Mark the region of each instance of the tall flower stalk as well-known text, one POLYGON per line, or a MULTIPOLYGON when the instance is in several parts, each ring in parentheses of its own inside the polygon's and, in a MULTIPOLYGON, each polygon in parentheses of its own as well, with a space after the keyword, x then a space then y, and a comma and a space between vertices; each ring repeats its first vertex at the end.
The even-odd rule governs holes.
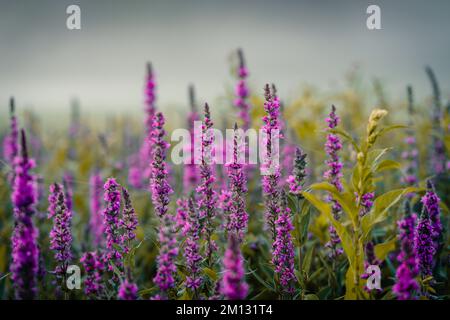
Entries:
POLYGON ((433 263, 433 259, 436 252, 435 245, 433 239, 433 230, 432 225, 429 214, 424 205, 421 213, 415 232, 414 246, 417 253, 419 264, 420 272, 423 280, 424 279, 432 275, 433 263))
POLYGON ((119 224, 123 230, 122 239, 123 248, 125 253, 129 253, 132 247, 132 243, 136 238, 136 230, 138 225, 138 221, 137 216, 135 210, 132 205, 130 195, 127 189, 122 187, 122 193, 124 204, 122 213, 122 217, 119 222, 119 224))
POLYGON ((33 217, 36 211, 35 207, 37 203, 36 188, 35 181, 30 171, 35 167, 35 163, 33 159, 29 158, 27 150, 25 133, 23 129, 21 132, 21 154, 16 157, 14 161, 15 172, 13 186, 12 199, 15 221, 15 226, 12 237, 12 252, 11 277, 13 282, 16 299, 26 300, 35 299, 37 292, 37 278, 39 266, 38 232, 33 223, 33 217))
POLYGON ((435 248, 437 253, 439 251, 442 232, 442 226, 440 216, 440 208, 439 206, 440 200, 435 191, 434 185, 431 180, 427 180, 427 190, 426 194, 422 197, 421 201, 425 208, 428 213, 430 219, 432 230, 432 237, 435 248))
POLYGON ((19 134, 17 118, 15 114, 15 105, 14 98, 10 98, 10 131, 5 137, 3 143, 3 147, 4 157, 8 164, 12 167, 14 163, 14 160, 18 154, 19 149, 18 142, 19 134))
POLYGON ((240 243, 234 234, 230 234, 228 244, 223 260, 224 272, 220 288, 222 293, 227 300, 240 300, 245 299, 248 293, 248 286, 245 280, 245 273, 244 262, 239 245, 240 243))
POLYGON ((89 185, 90 211, 90 216, 89 225, 90 233, 94 247, 98 247, 100 245, 104 242, 104 228, 102 216, 102 204, 101 200, 102 196, 103 182, 101 177, 99 173, 95 173, 90 176, 89 185))
POLYGON ((188 212, 189 214, 188 219, 187 236, 185 244, 185 252, 186 266, 188 274, 186 278, 186 287, 191 290, 194 294, 194 299, 198 299, 198 290, 202 284, 203 280, 200 274, 200 262, 202 261, 202 257, 200 254, 200 244, 199 246, 201 228, 198 210, 197 211, 194 204, 194 200, 191 196, 188 201, 188 212))
POLYGON ((292 174, 288 176, 287 181, 289 188, 289 193, 301 199, 302 197, 301 193, 303 190, 303 186, 305 182, 307 161, 306 160, 307 155, 298 147, 295 150, 295 157, 293 161, 293 167, 292 174))
POLYGON ((154 118, 151 136, 153 145, 153 159, 150 166, 151 170, 151 180, 150 180, 152 195, 152 200, 155 210, 156 215, 160 218, 160 224, 159 238, 160 250, 157 259, 157 273, 154 279, 155 284, 157 284, 160 290, 160 294, 154 299, 167 299, 169 292, 175 285, 175 277, 176 269, 175 260, 178 254, 175 219, 168 211, 168 207, 170 200, 170 195, 173 191, 167 180, 168 176, 165 159, 166 159, 166 151, 168 147, 168 143, 164 140, 165 133, 164 126, 165 120, 162 112, 157 112, 154 118))
POLYGON ((276 229, 276 237, 273 243, 272 262, 275 267, 275 271, 280 285, 280 292, 282 296, 286 295, 291 296, 294 292, 294 282, 296 278, 294 273, 295 267, 295 258, 294 247, 291 234, 290 232, 294 229, 291 219, 291 211, 287 203, 287 197, 283 189, 281 196, 281 210, 275 223, 276 229))
POLYGON ((204 122, 202 125, 202 142, 200 171, 201 183, 196 190, 199 195, 198 205, 199 207, 200 217, 204 222, 203 227, 205 235, 206 245, 206 250, 205 254, 207 258, 207 263, 210 267, 212 264, 212 255, 217 249, 216 243, 212 238, 215 229, 216 207, 216 193, 213 186, 216 179, 213 173, 213 162, 212 155, 214 139, 212 128, 213 124, 210 113, 209 105, 206 103, 204 107, 204 122))
POLYGON ((431 116, 432 114, 433 132, 432 139, 431 162, 431 173, 438 176, 446 172, 446 160, 445 147, 444 142, 442 138, 442 129, 441 125, 442 119, 442 112, 441 93, 437 79, 434 72, 430 67, 426 67, 426 72, 430 80, 433 92, 433 106, 431 116))
POLYGON ((198 172, 197 166, 194 162, 194 122, 200 120, 197 108, 197 103, 195 97, 195 91, 192 85, 189 87, 189 91, 190 111, 188 117, 188 128, 190 135, 190 144, 188 144, 189 148, 183 151, 188 154, 188 164, 185 164, 184 168, 183 177, 183 183, 185 192, 188 193, 196 188, 199 182, 198 172))
POLYGON ((262 129, 265 152, 262 165, 262 170, 266 171, 262 178, 262 184, 265 206, 265 217, 266 225, 269 229, 271 233, 272 241, 275 241, 276 231, 275 222, 279 212, 279 198, 280 178, 281 176, 278 155, 276 148, 278 141, 274 140, 281 137, 280 134, 279 119, 280 105, 278 97, 272 93, 268 84, 265 85, 265 96, 264 109, 266 114, 263 118, 263 125, 262 129))
MULTIPOLYGON (((104 193, 105 207, 103 211, 104 223, 106 238, 106 244, 107 250, 105 258, 109 262, 108 269, 111 272, 115 270, 123 271, 122 254, 122 240, 119 223, 120 215, 121 199, 120 186, 114 178, 109 178, 104 185, 104 193)), ((113 278, 117 280, 116 277, 113 278)))
MULTIPOLYGON (((325 162, 328 168, 324 173, 324 178, 340 192, 342 191, 342 183, 341 181, 343 165, 339 157, 339 152, 342 148, 342 143, 340 137, 336 134, 329 132, 326 139, 325 150, 329 158, 325 162)), ((333 259, 342 254, 343 250, 338 247, 341 241, 333 225, 329 225, 329 232, 330 240, 325 244, 330 250, 329 257, 333 259)), ((340 119, 336 112, 336 107, 332 105, 330 114, 326 120, 328 124, 328 130, 333 130, 339 125, 340 119)), ((329 194, 328 199, 331 203, 332 213, 335 219, 339 221, 342 209, 339 203, 329 194)))
MULTIPOLYGON (((418 182, 417 172, 418 168, 418 153, 417 144, 413 128, 412 129, 413 124, 414 104, 412 87, 408 86, 407 90, 408 96, 408 101, 409 127, 406 133, 406 137, 404 141, 406 145, 406 150, 402 153, 402 157, 406 162, 405 170, 404 175, 404 182, 408 185, 412 186, 418 182)), ((412 193, 409 197, 413 197, 412 193)))
POLYGON ((246 80, 248 76, 248 70, 246 66, 244 57, 242 49, 237 50, 238 55, 239 63, 237 71, 238 81, 235 88, 235 97, 234 105, 240 110, 238 115, 242 122, 242 126, 245 132, 250 128, 250 116, 249 112, 250 108, 250 105, 248 101, 249 93, 249 89, 246 80))
POLYGON ((169 294, 169 290, 175 287, 175 276, 177 269, 175 262, 178 252, 178 246, 175 234, 175 225, 173 217, 171 214, 166 214, 161 217, 161 224, 159 234, 159 243, 160 247, 159 254, 157 258, 157 273, 153 280, 160 290, 160 295, 155 298, 159 299, 167 299, 169 294))
POLYGON ((160 217, 164 216, 167 212, 170 199, 169 196, 174 192, 168 182, 168 176, 167 165, 165 161, 166 157, 166 151, 169 145, 164 139, 165 131, 163 127, 165 122, 164 115, 159 111, 154 118, 151 136, 153 147, 153 158, 150 166, 151 170, 150 182, 152 195, 152 200, 155 210, 156 215, 160 217))
POLYGON ((67 206, 63 186, 57 183, 55 183, 50 186, 50 194, 48 199, 49 203, 48 214, 48 218, 53 220, 53 226, 50 232, 50 247, 54 252, 54 257, 57 264, 54 273, 61 289, 63 289, 65 284, 66 271, 72 259, 72 254, 71 250, 72 242, 71 224, 72 218, 72 213, 67 206))
POLYGON ((233 145, 233 159, 231 163, 227 164, 228 172, 228 178, 230 182, 231 195, 230 204, 230 222, 228 226, 228 232, 235 232, 239 241, 242 241, 246 232, 248 221, 248 214, 246 210, 246 203, 245 199, 247 191, 247 183, 244 165, 240 161, 239 155, 242 154, 241 144, 238 144, 237 125, 235 123, 233 145))
POLYGON ((398 225, 399 233, 398 238, 400 242, 400 253, 398 254, 397 259, 400 264, 396 271, 396 282, 392 290, 399 300, 409 300, 414 299, 419 288, 416 278, 419 272, 417 256, 414 245, 414 232, 417 219, 417 215, 411 212, 411 206, 409 201, 405 201, 405 209, 404 218, 398 221, 398 225))

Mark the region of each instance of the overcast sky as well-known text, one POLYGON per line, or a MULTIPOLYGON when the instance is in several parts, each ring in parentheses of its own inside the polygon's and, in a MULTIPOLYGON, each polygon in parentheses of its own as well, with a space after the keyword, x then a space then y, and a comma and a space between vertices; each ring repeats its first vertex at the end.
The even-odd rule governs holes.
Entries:
POLYGON ((310 83, 324 89, 333 87, 355 63, 360 64, 366 74, 383 79, 394 95, 403 94, 406 84, 412 83, 420 94, 428 94, 429 86, 423 70, 426 64, 433 66, 448 99, 450 79, 450 18, 450 0, 421 1, 417 0, 358 0, 260 1, 230 0, 223 1, 205 0, 91 0, 87 1, 47 0, 0 0, 0 105, 5 105, 9 96, 15 95, 19 104, 41 109, 66 111, 70 97, 78 96, 85 108, 140 111, 142 107, 142 91, 145 62, 149 60, 153 62, 158 78, 160 105, 184 104, 187 98, 187 85, 192 81, 203 99, 210 100, 224 93, 225 84, 231 80, 228 61, 229 54, 238 46, 244 49, 251 74, 251 83, 258 89, 267 81, 277 83, 281 95, 289 96, 301 83, 310 83), (77 3, 81 8, 82 29, 78 31, 66 30, 66 6, 77 3), (370 31, 366 28, 366 9, 369 4, 378 4, 381 8, 382 30, 370 31))

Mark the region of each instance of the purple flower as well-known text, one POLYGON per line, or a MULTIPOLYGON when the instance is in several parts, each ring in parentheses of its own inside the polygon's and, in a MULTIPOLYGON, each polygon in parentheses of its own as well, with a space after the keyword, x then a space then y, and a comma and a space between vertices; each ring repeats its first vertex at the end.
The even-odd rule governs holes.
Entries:
POLYGON ((118 291, 118 298, 121 300, 137 300, 138 296, 138 288, 136 284, 131 282, 127 279, 125 279, 121 284, 118 291))
POLYGON ((3 143, 3 147, 4 157, 7 162, 10 166, 13 166, 14 160, 18 154, 18 137, 19 135, 17 119, 15 113, 15 107, 14 98, 10 98, 10 130, 9 134, 5 136, 3 143))
MULTIPOLYGON (((324 173, 324 178, 331 184, 335 186, 338 191, 342 191, 342 185, 341 181, 343 164, 340 161, 338 152, 342 149, 342 144, 340 138, 331 132, 327 134, 327 140, 325 144, 325 150, 328 156, 328 160, 325 162, 328 168, 324 173)), ((333 259, 342 254, 343 250, 338 247, 340 240, 338 235, 334 227, 330 224, 329 229, 330 241, 326 243, 326 247, 330 248, 329 257, 333 259)), ((340 119, 336 113, 336 107, 332 105, 330 114, 326 121, 328 124, 328 129, 331 130, 335 129, 339 125, 340 119)), ((332 205, 332 213, 335 219, 339 220, 342 208, 339 203, 330 195, 328 198, 332 205)))
POLYGON ((132 205, 130 195, 126 188, 122 188, 122 193, 124 201, 124 205, 121 219, 119 223, 123 230, 122 240, 121 240, 124 246, 124 252, 127 253, 131 250, 131 243, 136 237, 136 229, 138 225, 138 221, 136 213, 132 205))
POLYGON ((197 295, 197 289, 199 289, 203 281, 202 277, 200 275, 200 264, 202 257, 200 254, 200 247, 199 245, 201 228, 200 223, 199 214, 194 205, 194 199, 191 197, 188 204, 189 215, 188 219, 187 238, 185 244, 185 251, 184 255, 186 260, 186 266, 188 274, 186 278, 186 287, 194 291, 197 295))
POLYGON ((221 291, 227 300, 241 300, 246 298, 248 291, 248 286, 245 280, 245 274, 244 263, 239 245, 239 241, 234 234, 230 234, 229 241, 223 260, 224 272, 221 284, 221 291))
POLYGON ((288 176, 287 182, 289 185, 289 192, 297 197, 302 198, 301 193, 303 190, 303 186, 305 182, 306 172, 306 164, 307 166, 306 158, 307 154, 303 153, 301 149, 297 147, 295 150, 295 158, 293 162, 293 168, 292 175, 288 176))
POLYGON ((49 205, 48 212, 49 210, 48 218, 53 220, 53 226, 49 234, 50 240, 50 247, 54 252, 54 257, 57 263, 54 273, 60 282, 65 275, 67 268, 72 258, 71 248, 72 242, 71 224, 72 216, 72 212, 67 208, 63 187, 59 184, 55 183, 50 185, 49 205))
POLYGON ((145 88, 146 120, 145 118, 146 132, 149 136, 153 128, 153 118, 156 112, 156 104, 155 106, 156 98, 156 82, 155 75, 151 63, 147 63, 147 72, 145 88))
POLYGON ((22 129, 21 134, 21 155, 16 157, 14 161, 15 172, 13 186, 12 201, 14 210, 15 226, 12 237, 12 257, 11 270, 16 299, 22 299, 27 300, 35 298, 37 291, 37 277, 39 266, 39 251, 37 242, 38 236, 38 232, 33 223, 32 218, 35 212, 35 207, 37 199, 35 181, 30 171, 35 165, 34 161, 28 157, 25 133, 22 129))
POLYGON ((200 172, 201 183, 196 190, 199 195, 198 205, 200 218, 204 220, 204 228, 206 243, 206 255, 208 260, 208 264, 211 263, 212 254, 217 248, 212 236, 215 228, 214 224, 214 220, 216 216, 216 193, 214 190, 213 185, 215 181, 215 177, 212 171, 212 147, 214 140, 213 133, 211 129, 213 125, 208 104, 205 102, 204 112, 205 110, 205 117, 204 122, 202 125, 202 146, 200 172))
POLYGON ((118 270, 122 270, 122 254, 118 248, 122 246, 122 238, 120 232, 120 227, 119 223, 121 200, 120 186, 114 178, 109 178, 104 185, 104 193, 105 207, 103 211, 104 224, 106 236, 106 247, 107 245, 106 259, 109 263, 108 268, 109 271, 113 271, 115 266, 118 270))
POLYGON ((159 235, 160 250, 157 259, 157 273, 153 280, 160 289, 162 297, 167 297, 167 291, 175 286, 175 276, 177 268, 176 269, 175 261, 178 254, 178 246, 175 234, 173 216, 169 214, 166 214, 161 217, 161 223, 159 235))
POLYGON ((189 225, 188 216, 189 218, 188 200, 187 200, 183 198, 179 198, 176 203, 177 205, 175 220, 176 220, 176 229, 180 231, 181 235, 182 236, 186 236, 187 233, 189 229, 189 225))
POLYGON ((247 183, 244 165, 239 163, 238 158, 238 138, 236 133, 237 131, 237 124, 235 124, 234 134, 233 162, 227 165, 228 171, 228 176, 230 183, 231 194, 230 205, 230 223, 227 229, 230 231, 235 232, 239 241, 242 241, 246 232, 248 221, 248 214, 246 210, 246 203, 245 199, 247 191, 247 183))
POLYGON ((279 119, 280 105, 278 97, 275 94, 271 93, 270 86, 266 83, 265 90, 265 99, 264 108, 267 114, 263 118, 263 124, 262 131, 264 136, 266 152, 261 166, 263 170, 272 169, 268 173, 262 176, 262 187, 264 196, 266 212, 265 213, 266 225, 271 231, 272 240, 275 240, 275 221, 278 215, 279 209, 279 205, 278 201, 280 184, 280 167, 276 158, 277 154, 275 149, 276 145, 276 141, 272 141, 272 138, 277 138, 281 137, 279 134, 279 119))
POLYGON ((421 201, 423 204, 427 212, 430 219, 432 230, 432 238, 435 246, 436 252, 440 245, 440 241, 442 230, 442 226, 440 218, 440 211, 439 204, 440 200, 435 191, 433 183, 429 179, 427 182, 427 190, 426 194, 422 197, 421 201))
POLYGON ((198 172, 197 166, 194 162, 194 122, 201 120, 197 111, 197 105, 195 99, 195 94, 194 87, 190 85, 189 89, 190 105, 191 109, 188 118, 188 127, 190 134, 190 144, 188 144, 189 148, 183 151, 188 154, 188 163, 184 167, 183 183, 186 192, 188 192, 195 189, 199 182, 198 172))
POLYGON ((151 168, 151 180, 150 178, 151 185, 152 199, 156 214, 160 217, 164 216, 167 212, 167 208, 170 200, 169 196, 173 191, 168 182, 168 173, 165 160, 166 158, 166 151, 168 147, 168 143, 164 139, 165 131, 163 128, 165 122, 163 113, 159 112, 154 116, 153 129, 151 134, 153 146, 153 159, 150 166, 151 168))
POLYGON ((400 263, 396 271, 396 282, 393 288, 393 292, 395 293, 399 300, 409 300, 415 298, 415 293, 420 287, 415 279, 417 276, 419 271, 417 257, 414 246, 414 233, 417 216, 411 213, 411 208, 408 200, 405 204, 405 217, 398 222, 400 249, 401 249, 397 259, 400 263))
POLYGON ((93 252, 86 252, 80 260, 84 268, 87 275, 84 281, 84 290, 85 294, 94 298, 98 298, 104 289, 102 282, 102 275, 104 271, 104 266, 101 260, 102 260, 95 251, 93 252))
POLYGON ((419 262, 419 266, 422 277, 425 278, 432 275, 433 259, 436 249, 433 239, 433 230, 429 214, 425 206, 424 206, 417 225, 415 232, 414 244, 417 255, 419 262))
MULTIPOLYGON (((361 198, 360 205, 361 208, 359 213, 360 217, 362 217, 368 213, 371 209, 373 205, 373 200, 375 196, 374 192, 370 192, 363 194, 361 198)), ((358 200, 358 195, 357 197, 357 202, 358 200)))
MULTIPOLYGON (((413 94, 412 89, 409 85, 407 89, 408 93, 408 103, 409 123, 409 127, 407 131, 407 135, 404 141, 406 145, 406 150, 402 154, 402 158, 406 161, 404 176, 403 180, 406 184, 411 186, 418 182, 417 174, 418 166, 418 152, 416 140, 414 135, 413 124, 412 120, 414 111, 413 106, 413 94)), ((407 196, 410 198, 415 194, 412 194, 407 196)))
POLYGON ((91 233, 93 241, 94 246, 98 246, 103 243, 104 239, 104 228, 102 216, 102 206, 101 202, 103 183, 102 179, 99 173, 95 173, 91 175, 89 183, 90 209, 90 215, 89 226, 91 233))
POLYGON ((275 267, 275 271, 278 277, 281 288, 284 293, 291 294, 294 292, 293 284, 296 278, 294 272, 295 265, 294 260, 295 256, 291 233, 290 232, 294 229, 291 220, 291 211, 287 204, 287 198, 285 192, 282 190, 281 199, 281 211, 279 214, 278 218, 275 222, 276 228, 276 238, 273 243, 272 262, 275 267))
POLYGON ((242 121, 242 126, 244 131, 250 128, 250 113, 249 115, 250 106, 248 102, 249 90, 246 81, 247 76, 248 78, 248 71, 245 65, 245 62, 242 49, 238 49, 239 66, 237 72, 239 79, 236 85, 235 92, 236 97, 234 103, 234 104, 239 110, 239 117, 242 121))

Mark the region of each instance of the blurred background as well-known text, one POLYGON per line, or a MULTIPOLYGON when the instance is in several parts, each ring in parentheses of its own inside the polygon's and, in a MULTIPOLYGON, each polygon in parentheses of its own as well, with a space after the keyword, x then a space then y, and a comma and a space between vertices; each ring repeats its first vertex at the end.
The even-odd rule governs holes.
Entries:
POLYGON ((375 1, 355 0, 291 0, 273 1, 229 0, 225 1, 205 0, 131 0, 127 1, 111 0, 80 1, 72 0, 0 0, 0 102, 2 119, 6 115, 9 96, 15 95, 18 106, 37 111, 49 110, 53 118, 70 112, 70 99, 79 98, 84 114, 116 112, 141 113, 143 106, 143 84, 146 61, 152 61, 158 77, 158 104, 162 110, 187 106, 187 85, 194 83, 200 98, 216 104, 233 80, 230 73, 230 55, 238 47, 243 47, 250 72, 250 83, 256 94, 267 81, 277 83, 281 98, 291 100, 299 88, 307 83, 323 90, 340 90, 346 73, 357 67, 370 79, 377 78, 389 89, 385 93, 388 98, 405 100, 405 85, 412 84, 419 98, 430 94, 428 81, 423 71, 425 65, 430 64, 437 72, 445 101, 449 96, 450 70, 450 43, 447 38, 450 30, 450 1, 444 0, 379 0, 375 1), (81 30, 67 30, 66 25, 66 7, 74 3, 81 7, 81 30), (366 26, 368 4, 378 4, 381 8, 382 30, 368 30, 366 26))

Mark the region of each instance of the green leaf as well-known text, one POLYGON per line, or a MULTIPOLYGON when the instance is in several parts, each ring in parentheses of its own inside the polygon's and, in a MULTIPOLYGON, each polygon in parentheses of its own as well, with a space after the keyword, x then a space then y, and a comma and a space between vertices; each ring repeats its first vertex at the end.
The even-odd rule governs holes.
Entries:
POLYGON ((381 222, 386 219, 389 211, 393 206, 397 204, 400 199, 406 194, 414 192, 418 192, 423 189, 412 187, 402 189, 398 189, 387 192, 380 196, 375 199, 373 209, 368 214, 363 217, 361 221, 361 225, 364 237, 367 238, 374 225, 381 222))
POLYGON ((396 249, 396 244, 397 240, 398 239, 394 238, 390 240, 376 245, 375 245, 374 249, 375 255, 379 260, 384 261, 388 254, 396 249))
POLYGON ((375 170, 375 172, 381 172, 387 170, 392 170, 399 169, 401 168, 401 164, 398 162, 392 160, 386 159, 388 160, 384 160, 378 164, 375 170))
POLYGON ((250 274, 252 274, 258 282, 260 282, 263 286, 271 291, 275 292, 275 290, 273 286, 272 286, 260 277, 256 272, 256 270, 252 270, 251 272, 250 270, 250 274))
POLYGON ((310 246, 307 251, 305 257, 303 261, 302 268, 303 272, 307 275, 309 275, 309 273, 312 261, 312 257, 314 252, 314 246, 310 246))
POLYGON ((211 280, 216 281, 217 279, 217 273, 213 270, 207 267, 206 266, 203 270, 203 271, 211 280))

